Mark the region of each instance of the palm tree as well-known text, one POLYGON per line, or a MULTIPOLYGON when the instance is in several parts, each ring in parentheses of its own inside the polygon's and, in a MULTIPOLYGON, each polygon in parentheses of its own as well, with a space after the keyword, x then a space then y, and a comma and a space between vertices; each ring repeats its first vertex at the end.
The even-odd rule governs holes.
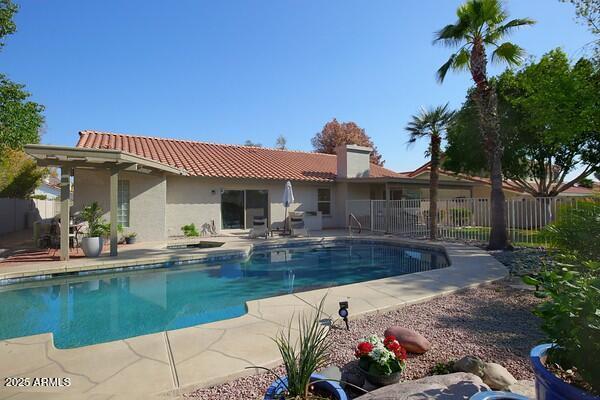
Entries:
POLYGON ((487 74, 487 61, 486 48, 493 48, 491 61, 502 61, 512 65, 518 65, 523 60, 524 50, 511 42, 501 42, 504 36, 519 27, 534 24, 533 20, 525 18, 508 20, 508 13, 503 9, 499 0, 468 0, 456 10, 458 19, 454 24, 448 25, 436 33, 434 42, 439 42, 458 49, 437 72, 438 80, 442 83, 449 70, 469 70, 475 85, 474 100, 478 108, 480 128, 488 159, 491 183, 491 230, 488 249, 502 249, 508 247, 508 240, 504 215, 505 202, 502 187, 502 168, 501 159, 503 150, 501 141, 496 92, 494 86, 490 84, 487 74))
POLYGON ((428 109, 422 108, 417 115, 413 115, 411 120, 405 129, 409 132, 410 137, 408 143, 411 144, 424 137, 429 137, 430 142, 428 151, 427 152, 430 156, 430 196, 429 219, 429 235, 431 240, 435 240, 437 236, 437 211, 438 189, 441 141, 448 127, 454 118, 455 112, 448 109, 448 104, 428 109))

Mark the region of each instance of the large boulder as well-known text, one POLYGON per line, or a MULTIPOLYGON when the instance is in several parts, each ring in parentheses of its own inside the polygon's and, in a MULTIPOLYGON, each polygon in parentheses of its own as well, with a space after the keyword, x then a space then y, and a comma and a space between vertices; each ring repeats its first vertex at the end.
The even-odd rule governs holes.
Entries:
POLYGON ((408 352, 420 354, 424 353, 431 348, 431 343, 423 336, 417 332, 413 330, 399 326, 393 326, 387 329, 386 329, 384 334, 387 338, 387 336, 395 336, 398 341, 408 352))
POLYGON ((535 399, 536 397, 535 382, 530 380, 521 380, 514 384, 509 386, 508 391, 524 396, 530 399, 535 399))
POLYGON ((501 365, 496 363, 486 363, 483 370, 484 374, 483 378, 483 382, 495 390, 500 390, 504 391, 508 390, 511 385, 515 385, 517 381, 507 369, 501 365))
POLYGON ((464 372, 474 374, 481 378, 484 374, 485 362, 479 358, 474 356, 466 356, 454 362, 453 367, 454 371, 459 372, 464 372))
POLYGON ((416 380, 404 382, 383 387, 366 394, 359 397, 360 400, 407 400, 436 399, 450 399, 454 400, 467 399, 478 392, 491 390, 490 388, 482 382, 481 378, 475 375, 466 373, 454 373, 452 374, 431 376, 416 380))

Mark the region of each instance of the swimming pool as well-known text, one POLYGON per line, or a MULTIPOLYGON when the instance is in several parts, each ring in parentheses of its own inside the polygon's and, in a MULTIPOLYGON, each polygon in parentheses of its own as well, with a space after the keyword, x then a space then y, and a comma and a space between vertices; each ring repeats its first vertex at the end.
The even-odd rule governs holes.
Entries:
POLYGON ((432 250, 416 249, 383 242, 353 241, 339 241, 317 244, 299 244, 282 247, 270 245, 255 248, 248 259, 234 259, 204 263, 171 266, 163 268, 90 275, 55 278, 45 281, 8 285, 0 288, 0 340, 52 332, 56 348, 72 348, 180 328, 236 317, 245 314, 247 301, 314 289, 335 286, 446 267, 448 263, 445 254, 432 250))

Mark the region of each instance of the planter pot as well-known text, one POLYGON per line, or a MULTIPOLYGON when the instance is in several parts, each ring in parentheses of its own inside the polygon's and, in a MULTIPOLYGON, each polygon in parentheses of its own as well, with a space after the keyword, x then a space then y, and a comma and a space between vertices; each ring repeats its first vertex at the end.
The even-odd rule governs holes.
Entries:
POLYGON ((397 383, 399 382, 401 377, 402 371, 395 372, 389 375, 377 375, 371 374, 363 368, 359 367, 359 369, 361 372, 369 382, 377 386, 385 386, 397 383))
MULTIPOLYGON (((325 380, 326 378, 318 374, 311 374, 311 381, 319 381, 314 384, 315 387, 322 391, 329 393, 337 400, 348 400, 348 397, 338 382, 325 380)), ((284 400, 283 393, 285 392, 287 383, 287 377, 285 377, 275 381, 267 390, 264 397, 264 400, 284 400)))
POLYGON ((86 257, 98 257, 102 251, 103 243, 103 238, 99 237, 87 237, 82 239, 81 246, 86 257))
POLYGON ((526 397, 515 393, 508 392, 498 391, 485 391, 474 394, 469 400, 530 400, 526 397))
POLYGON ((132 244, 136 243, 137 238, 135 237, 126 237, 125 240, 126 244, 132 244))
POLYGON ((548 350, 554 346, 553 344, 542 344, 533 348, 530 353, 530 358, 535 376, 536 394, 537 400, 559 400, 566 399, 589 400, 600 400, 600 397, 593 395, 565 382, 546 369, 545 365, 545 361, 548 350))

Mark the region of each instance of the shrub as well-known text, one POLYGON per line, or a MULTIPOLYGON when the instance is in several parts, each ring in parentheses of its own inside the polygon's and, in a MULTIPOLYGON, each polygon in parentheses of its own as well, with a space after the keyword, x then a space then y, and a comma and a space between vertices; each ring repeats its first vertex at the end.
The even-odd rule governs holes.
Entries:
POLYGON ((181 229, 186 237, 194 237, 199 236, 199 233, 194 223, 186 225, 184 225, 181 229))
POLYGON ((467 225, 471 222, 472 210, 465 208, 452 208, 448 210, 450 218, 454 226, 462 226, 467 225))
POLYGON ((587 200, 582 200, 573 205, 565 205, 560 208, 557 215, 556 222, 547 226, 542 233, 543 238, 554 247, 559 249, 564 253, 570 253, 575 255, 581 260, 600 260, 600 198, 587 200))
POLYGON ((591 355, 600 355, 600 261, 586 261, 571 265, 561 263, 556 267, 541 271, 537 277, 524 277, 525 283, 539 286, 542 290, 535 294, 549 299, 537 307, 534 313, 542 319, 542 329, 548 340, 556 345, 548 354, 548 365, 558 364, 563 370, 575 370, 589 386, 580 385, 587 389, 593 388, 596 392, 600 392, 600 370, 597 366, 597 359, 591 355))

